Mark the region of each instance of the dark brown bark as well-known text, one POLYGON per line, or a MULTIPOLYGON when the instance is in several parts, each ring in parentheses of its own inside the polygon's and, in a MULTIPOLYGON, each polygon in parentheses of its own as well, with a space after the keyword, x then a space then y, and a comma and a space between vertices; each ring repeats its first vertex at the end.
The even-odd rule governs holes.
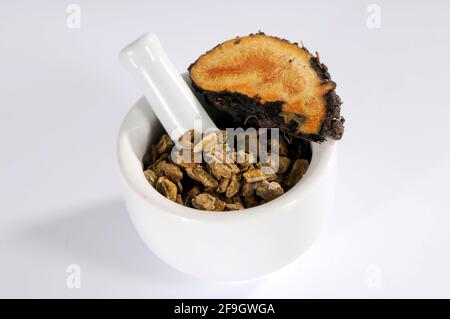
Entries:
MULTIPOLYGON (((344 119, 340 114, 341 101, 334 89, 335 85, 332 81, 326 66, 320 62, 319 57, 313 57, 306 48, 290 43, 286 40, 267 36, 262 33, 239 38, 232 42, 228 41, 217 46, 203 55, 189 67, 190 75, 193 87, 203 95, 207 103, 231 115, 237 124, 254 123, 261 127, 277 127, 291 137, 299 137, 316 142, 322 142, 328 137, 335 139, 341 139, 344 131, 344 119), (283 106, 287 103, 281 99, 273 101, 262 101, 259 92, 253 97, 244 94, 238 90, 213 90, 205 89, 206 85, 200 81, 196 81, 192 73, 196 65, 205 61, 211 53, 221 46, 225 45, 220 52, 224 51, 232 45, 240 45, 251 37, 257 37, 261 43, 267 39, 271 41, 275 39, 280 43, 280 50, 284 50, 287 42, 289 51, 282 53, 287 57, 292 56, 289 61, 303 57, 309 59, 306 64, 310 66, 316 75, 318 86, 329 87, 325 89, 323 95, 317 97, 317 100, 323 100, 327 108, 321 106, 325 113, 322 117, 322 121, 315 132, 302 132, 300 127, 304 119, 308 117, 300 112, 291 112, 286 120, 286 112, 283 112, 283 106), (296 56, 291 54, 293 44, 300 50, 296 56)), ((266 71, 271 76, 270 69, 266 71)), ((255 45, 254 38, 251 45, 255 45)), ((224 70, 231 67, 224 66, 224 70)))

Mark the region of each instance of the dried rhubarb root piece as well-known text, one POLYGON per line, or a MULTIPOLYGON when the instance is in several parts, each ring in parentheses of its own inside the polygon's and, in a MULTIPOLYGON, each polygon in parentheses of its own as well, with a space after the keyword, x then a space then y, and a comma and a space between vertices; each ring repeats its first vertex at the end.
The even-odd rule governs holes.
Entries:
POLYGON ((195 88, 204 95, 208 103, 232 115, 236 122, 254 121, 261 127, 278 127, 290 137, 300 137, 318 142, 324 141, 328 137, 339 140, 342 136, 344 119, 340 115, 341 100, 334 91, 336 84, 331 80, 326 66, 320 62, 319 58, 314 56, 305 48, 276 37, 266 35, 262 33, 257 33, 224 42, 198 58, 189 68, 190 77, 195 88))

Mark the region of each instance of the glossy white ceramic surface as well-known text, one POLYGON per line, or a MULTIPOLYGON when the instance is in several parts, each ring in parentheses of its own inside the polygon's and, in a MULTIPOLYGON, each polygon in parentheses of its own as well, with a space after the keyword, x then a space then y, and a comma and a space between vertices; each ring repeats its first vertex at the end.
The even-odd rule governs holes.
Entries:
POLYGON ((184 207, 168 200, 161 195, 148 183, 143 174, 141 160, 149 144, 157 139, 162 131, 162 126, 143 97, 131 109, 124 120, 118 136, 118 161, 123 183, 124 198, 132 221, 140 236, 150 249, 165 262, 178 270, 199 277, 222 281, 244 280, 262 276, 283 267, 297 258, 313 243, 320 231, 324 217, 332 201, 335 187, 335 172, 336 145, 334 141, 312 145, 313 157, 308 171, 299 183, 282 196, 261 206, 236 212, 207 212, 184 207))
POLYGON ((119 59, 134 79, 163 126, 173 140, 176 142, 181 135, 191 129, 196 128, 197 131, 212 130, 217 128, 200 103, 180 75, 167 56, 162 47, 158 38, 155 34, 147 33, 125 47, 119 54, 119 59))

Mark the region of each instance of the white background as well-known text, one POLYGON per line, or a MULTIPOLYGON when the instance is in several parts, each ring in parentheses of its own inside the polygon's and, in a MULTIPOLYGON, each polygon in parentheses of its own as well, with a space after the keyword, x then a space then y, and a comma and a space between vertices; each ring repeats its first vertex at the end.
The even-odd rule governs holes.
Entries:
POLYGON ((381 29, 367 28, 367 7, 372 1, 164 1, 75 1, 81 8, 81 29, 66 28, 68 1, 2 1, 0 6, 0 297, 281 297, 450 297, 450 211, 448 182, 450 178, 449 119, 450 1, 373 1, 381 7, 381 29), (337 91, 344 101, 343 114, 347 119, 346 132, 339 146, 337 198, 321 237, 315 245, 293 264, 263 279, 239 284, 219 284, 199 280, 177 272, 158 260, 143 244, 132 227, 121 199, 115 156, 115 140, 121 120, 141 94, 117 61, 118 50, 146 31, 156 32, 180 73, 201 54, 218 43, 238 35, 259 31, 301 42, 313 52, 317 50, 338 85, 337 91), (81 289, 67 289, 67 266, 74 263, 81 266, 81 289))

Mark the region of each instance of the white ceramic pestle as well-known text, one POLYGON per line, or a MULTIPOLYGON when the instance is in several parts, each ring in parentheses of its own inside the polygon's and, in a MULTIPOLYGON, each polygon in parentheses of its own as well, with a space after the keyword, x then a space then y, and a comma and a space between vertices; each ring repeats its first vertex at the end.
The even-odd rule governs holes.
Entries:
POLYGON ((169 59, 165 53, 156 34, 148 33, 142 36, 123 48, 119 55, 119 59, 122 64, 129 72, 137 83, 154 112, 166 131, 175 143, 181 135, 191 129, 196 128, 200 125, 203 131, 208 130, 217 129, 215 125, 198 100, 169 59))

